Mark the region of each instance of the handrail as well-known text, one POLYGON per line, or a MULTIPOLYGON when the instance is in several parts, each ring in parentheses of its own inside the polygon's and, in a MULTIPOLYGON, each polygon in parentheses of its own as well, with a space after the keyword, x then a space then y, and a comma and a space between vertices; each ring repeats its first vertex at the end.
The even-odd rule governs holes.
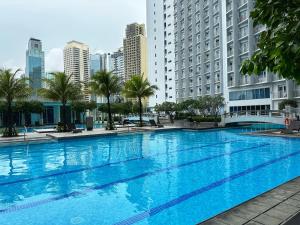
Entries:
POLYGON ((26 134, 28 131, 26 126, 24 126, 24 143, 26 140, 26 134))
POLYGON ((251 116, 255 115, 257 116, 270 115, 271 112, 272 115, 276 113, 279 114, 286 114, 286 112, 278 110, 244 110, 242 111, 227 113, 223 114, 223 116, 227 117, 231 117, 235 115, 239 116, 248 115, 253 115, 251 116))

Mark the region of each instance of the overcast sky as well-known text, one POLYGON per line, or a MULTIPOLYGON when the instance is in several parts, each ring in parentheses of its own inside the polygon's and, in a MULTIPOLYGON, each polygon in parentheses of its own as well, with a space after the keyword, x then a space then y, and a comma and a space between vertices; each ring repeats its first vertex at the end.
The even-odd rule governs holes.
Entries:
POLYGON ((45 57, 46 71, 63 70, 63 59, 62 50, 66 43, 71 40, 76 40, 88 44, 90 48, 91 52, 111 52, 122 46, 122 41, 126 25, 133 22, 146 23, 146 0, 0 0, 0 67, 25 69, 25 55, 29 38, 32 37, 42 40, 45 53, 45 57))

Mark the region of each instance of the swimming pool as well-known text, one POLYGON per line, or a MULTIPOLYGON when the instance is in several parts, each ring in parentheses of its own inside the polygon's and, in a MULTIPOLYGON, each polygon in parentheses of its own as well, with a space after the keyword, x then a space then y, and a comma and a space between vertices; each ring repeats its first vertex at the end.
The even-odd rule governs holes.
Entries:
POLYGON ((38 144, 0 148, 0 225, 7 225, 47 225, 83 224, 87 225, 110 224, 160 224, 183 225, 196 224, 254 197, 300 175, 300 140, 296 139, 246 136, 239 133, 248 130, 244 128, 197 132, 185 130, 117 135, 93 138, 60 141, 56 143, 38 144))

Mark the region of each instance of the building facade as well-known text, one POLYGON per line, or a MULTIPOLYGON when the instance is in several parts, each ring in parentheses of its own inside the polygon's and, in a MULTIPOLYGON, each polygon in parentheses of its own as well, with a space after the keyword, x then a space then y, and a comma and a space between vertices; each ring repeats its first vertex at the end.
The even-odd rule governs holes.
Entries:
POLYGON ((222 59, 223 55, 222 42, 222 2, 221 0, 175 0, 174 6, 175 30, 175 59, 176 99, 179 102, 189 99, 195 99, 201 96, 210 95, 218 95, 223 93, 223 83, 222 76, 223 64, 222 59))
POLYGON ((125 77, 124 60, 124 52, 122 47, 115 52, 111 54, 111 62, 113 74, 114 74, 119 77, 122 83, 123 82, 125 81, 125 77))
POLYGON ((149 100, 149 106, 153 107, 157 104, 161 104, 164 102, 176 102, 175 81, 175 55, 174 32, 174 0, 167 0, 163 1, 159 0, 147 0, 147 12, 148 54, 148 78, 151 84, 157 85, 159 89, 154 96, 151 96, 149 100))
POLYGON ((85 100, 90 100, 90 95, 88 91, 88 86, 87 86, 90 80, 90 62, 89 47, 85 44, 76 41, 72 41, 67 43, 66 47, 64 49, 64 68, 65 72, 68 76, 72 75, 71 79, 72 79, 73 82, 78 83, 83 83, 83 89, 85 100))
POLYGON ((33 90, 34 94, 32 95, 37 96, 37 90, 41 88, 42 88, 42 79, 44 78, 45 72, 45 62, 44 53, 42 49, 42 44, 41 40, 30 38, 29 42, 28 43, 28 48, 26 52, 26 63, 25 76, 29 78, 29 82, 30 86, 33 90))
POLYGON ((123 41, 124 57, 125 80, 129 80, 132 75, 140 75, 144 74, 144 77, 147 77, 147 40, 145 32, 145 24, 140 24, 135 23, 127 25, 126 29, 126 33, 125 37, 123 41))
POLYGON ((277 74, 273 74, 266 70, 258 76, 245 76, 240 73, 240 69, 242 62, 250 57, 259 49, 257 45, 260 34, 265 29, 262 25, 254 26, 252 20, 249 16, 255 5, 255 0, 174 0, 174 7, 175 62, 176 92, 176 100, 179 102, 189 99, 194 99, 204 95, 213 95, 220 94, 224 96, 226 103, 225 112, 272 110, 279 110, 278 106, 281 101, 285 99, 294 99, 300 103, 300 87, 293 81, 284 79, 277 74))
POLYGON ((101 61, 101 55, 99 54, 91 54, 90 57, 90 72, 91 78, 96 72, 101 71, 102 66, 101 61))
POLYGON ((261 33, 265 28, 261 25, 253 26, 253 21, 249 16, 255 5, 255 0, 226 0, 222 6, 223 18, 223 27, 222 31, 224 40, 223 43, 224 55, 223 60, 224 68, 223 72, 224 86, 224 96, 226 100, 226 111, 229 112, 245 111, 272 110, 279 110, 278 106, 281 101, 285 99, 291 99, 300 100, 300 89, 294 81, 284 79, 280 76, 266 71, 257 76, 247 76, 241 75, 240 70, 242 62, 250 57, 258 50, 257 42, 261 33))

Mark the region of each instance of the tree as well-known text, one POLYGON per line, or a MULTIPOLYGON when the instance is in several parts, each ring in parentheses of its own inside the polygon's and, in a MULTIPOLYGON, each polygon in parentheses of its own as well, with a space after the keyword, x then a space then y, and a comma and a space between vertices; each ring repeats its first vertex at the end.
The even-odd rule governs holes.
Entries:
POLYGON ((107 100, 108 116, 108 125, 107 129, 112 130, 114 129, 112 118, 111 106, 110 99, 114 94, 118 94, 119 93, 121 89, 120 82, 119 78, 111 72, 108 72, 105 70, 97 72, 96 72, 94 76, 92 77, 92 81, 90 82, 90 86, 91 90, 95 95, 100 96, 105 96, 107 100))
POLYGON ((88 102, 84 101, 73 101, 71 104, 71 106, 72 110, 76 113, 83 113, 85 118, 85 114, 87 110, 91 111, 97 108, 97 106, 96 102, 92 101, 88 102))
POLYGON ((142 99, 144 99, 153 95, 158 88, 156 85, 151 85, 147 79, 144 79, 143 75, 133 75, 130 80, 126 81, 124 86, 123 93, 127 98, 136 98, 138 102, 139 106, 139 125, 142 126, 142 99))
POLYGON ((216 120, 219 115, 220 115, 220 111, 223 106, 224 108, 225 103, 225 99, 221 95, 218 95, 211 97, 211 101, 210 105, 211 109, 210 110, 211 114, 215 116, 216 120))
POLYGON ((195 115, 196 113, 195 111, 197 103, 197 100, 193 99, 189 99, 184 101, 180 103, 179 102, 179 107, 180 111, 186 111, 191 115, 195 115))
POLYGON ((31 93, 31 90, 29 86, 26 78, 22 76, 22 77, 18 78, 17 75, 20 71, 21 70, 15 70, 17 71, 13 72, 9 69, 0 69, 0 98, 4 99, 6 104, 6 122, 6 127, 3 136, 11 137, 13 136, 17 136, 17 133, 14 127, 13 114, 12 109, 14 100, 24 99, 29 97, 31 93))
POLYGON ((300 5, 299 0, 269 0, 266 4, 266 0, 256 0, 256 4, 254 9, 251 13, 251 16, 254 22, 254 25, 265 25, 266 30, 261 33, 258 43, 258 51, 254 53, 250 60, 246 60, 241 67, 241 72, 244 74, 259 74, 266 69, 276 74, 279 74, 285 78, 290 79, 295 79, 299 84, 300 80, 300 12, 300 5))
POLYGON ((195 109, 197 109, 203 116, 207 116, 207 114, 210 110, 211 102, 211 98, 213 97, 209 96, 202 96, 198 98, 194 105, 195 109))
MULTIPOLYGON (((112 114, 127 115, 133 112, 132 108, 133 106, 132 102, 126 102, 124 103, 111 103, 111 112, 112 114)), ((107 104, 100 104, 98 108, 99 111, 104 113, 108 113, 108 109, 107 104)))
POLYGON ((44 106, 42 102, 34 100, 30 101, 17 101, 14 106, 14 111, 18 112, 22 112, 24 114, 25 118, 25 124, 29 124, 31 113, 40 114, 44 112, 44 106))
POLYGON ((287 100, 282 100, 284 101, 280 102, 279 106, 279 110, 284 110, 286 106, 290 106, 294 108, 297 108, 298 106, 297 101, 290 99, 285 99, 287 100))
POLYGON ((160 112, 164 112, 168 115, 170 116, 170 121, 171 123, 175 122, 173 120, 173 114, 176 112, 178 112, 178 105, 176 103, 172 102, 165 102, 160 105, 156 105, 155 107, 155 111, 159 113, 160 112))
POLYGON ((68 76, 65 73, 61 72, 55 72, 57 73, 52 73, 53 77, 52 79, 46 79, 42 80, 45 82, 47 88, 43 88, 39 90, 39 95, 40 95, 45 98, 48 99, 55 101, 60 101, 62 105, 62 114, 63 132, 67 132, 68 131, 67 126, 66 107, 69 102, 82 99, 81 87, 80 83, 73 83, 71 79, 72 75, 68 76))

